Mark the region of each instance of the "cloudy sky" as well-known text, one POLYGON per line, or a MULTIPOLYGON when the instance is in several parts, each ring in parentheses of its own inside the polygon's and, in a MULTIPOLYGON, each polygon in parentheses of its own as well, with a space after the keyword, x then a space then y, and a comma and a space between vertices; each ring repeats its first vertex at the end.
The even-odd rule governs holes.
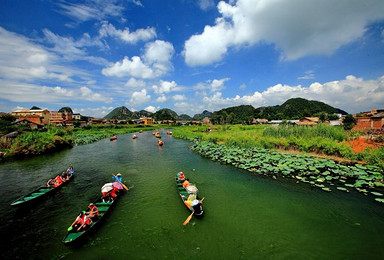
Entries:
POLYGON ((76 112, 89 116, 102 117, 116 107, 125 106, 133 111, 143 109, 153 112, 162 108, 169 108, 180 114, 187 114, 191 116, 204 110, 215 111, 226 107, 249 104, 256 108, 261 106, 280 105, 289 98, 298 97, 321 101, 351 113, 384 107, 384 0, 204 0, 71 0, 0 0, 0 111, 7 112, 22 108, 29 108, 34 105, 51 110, 57 110, 64 106, 69 106, 76 112))

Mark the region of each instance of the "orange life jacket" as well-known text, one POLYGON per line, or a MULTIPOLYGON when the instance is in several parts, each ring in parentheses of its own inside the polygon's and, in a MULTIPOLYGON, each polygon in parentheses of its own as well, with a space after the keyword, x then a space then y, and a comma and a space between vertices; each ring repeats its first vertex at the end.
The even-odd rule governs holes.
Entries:
POLYGON ((183 183, 183 187, 185 188, 186 187, 190 184, 188 180, 185 180, 183 183))

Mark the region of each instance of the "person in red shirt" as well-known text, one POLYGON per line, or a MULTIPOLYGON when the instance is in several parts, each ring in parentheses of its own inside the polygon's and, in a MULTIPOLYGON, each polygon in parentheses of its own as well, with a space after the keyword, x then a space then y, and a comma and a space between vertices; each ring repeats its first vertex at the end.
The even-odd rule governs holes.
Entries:
POLYGON ((55 183, 54 187, 57 187, 63 183, 63 181, 60 175, 57 175, 55 179, 55 183))

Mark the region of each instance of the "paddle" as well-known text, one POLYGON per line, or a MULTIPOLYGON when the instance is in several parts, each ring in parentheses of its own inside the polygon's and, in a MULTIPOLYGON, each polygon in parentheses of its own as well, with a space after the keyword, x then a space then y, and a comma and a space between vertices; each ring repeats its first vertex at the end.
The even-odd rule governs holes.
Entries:
MULTIPOLYGON (((184 222, 183 225, 187 225, 191 219, 194 213, 194 211, 193 211, 184 222)), ((204 196, 203 198, 200 202, 201 204, 204 199, 204 196)))
MULTIPOLYGON (((124 184, 119 180, 116 178, 115 177, 116 181, 117 181, 122 185, 125 190, 129 190, 128 189, 125 184, 124 184)), ((113 173, 112 176, 115 176, 113 173)))
MULTIPOLYGON (((75 220, 67 230, 68 232, 72 230, 73 228, 73 226, 77 220, 77 217, 75 220)), ((79 215, 80 217, 80 214, 79 215)))
POLYGON ((191 214, 191 216, 190 214, 186 220, 185 220, 183 224, 184 226, 188 224, 192 217, 194 213, 194 210, 191 214))

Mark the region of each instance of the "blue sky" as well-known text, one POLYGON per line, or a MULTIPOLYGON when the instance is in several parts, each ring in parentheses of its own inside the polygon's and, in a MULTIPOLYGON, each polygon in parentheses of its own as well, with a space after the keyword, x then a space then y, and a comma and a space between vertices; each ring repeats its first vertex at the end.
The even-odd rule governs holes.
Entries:
POLYGON ((187 114, 191 116, 204 110, 215 111, 226 107, 249 104, 255 107, 279 105, 291 98, 298 97, 321 101, 351 113, 355 113, 384 107, 384 5, 382 0, 231 0, 224 1, 202 0, 33 0, 0 0, 0 112, 10 112, 16 109, 29 108, 34 105, 51 110, 57 110, 64 106, 69 106, 75 111, 87 116, 102 117, 116 107, 125 106, 133 111, 144 109, 152 112, 164 108, 169 108, 180 114, 187 114))

